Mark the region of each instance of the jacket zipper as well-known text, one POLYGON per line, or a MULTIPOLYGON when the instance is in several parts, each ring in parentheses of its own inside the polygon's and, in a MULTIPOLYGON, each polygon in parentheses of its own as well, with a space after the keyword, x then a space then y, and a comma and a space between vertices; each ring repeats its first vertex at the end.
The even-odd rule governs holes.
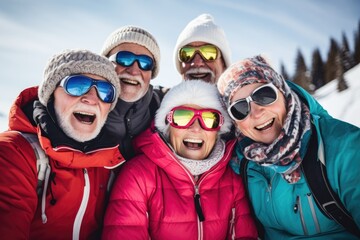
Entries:
POLYGON ((173 155, 169 155, 174 159, 174 161, 178 163, 181 168, 186 172, 189 178, 194 185, 194 197, 195 209, 197 213, 198 217, 197 219, 198 231, 198 238, 199 240, 203 239, 203 223, 202 223, 205 219, 201 206, 200 202, 200 198, 199 187, 201 182, 204 178, 206 176, 202 176, 199 181, 199 183, 194 182, 194 178, 193 177, 187 169, 181 164, 178 161, 173 155))
POLYGON ((201 206, 200 201, 200 196, 199 192, 198 185, 196 185, 194 186, 195 190, 195 194, 194 196, 195 204, 195 208, 200 222, 203 222, 205 219, 201 206))
POLYGON ((231 239, 235 239, 235 233, 236 235, 234 226, 235 220, 235 207, 232 208, 232 213, 230 223, 230 231, 229 229, 230 233, 231 239))
POLYGON ((90 183, 87 169, 86 168, 82 171, 84 172, 84 177, 85 183, 82 200, 79 209, 75 218, 73 230, 73 240, 78 240, 80 236, 80 231, 82 222, 88 203, 90 192, 90 183))
MULTIPOLYGON (((199 187, 201 183, 206 177, 210 172, 201 176, 198 182, 199 183, 195 183, 193 177, 187 169, 181 164, 179 162, 174 156, 175 155, 170 154, 170 157, 183 169, 187 174, 191 181, 194 185, 195 194, 194 195, 195 207, 197 212, 198 218, 198 239, 202 239, 203 237, 203 226, 202 221, 206 220, 205 219, 205 215, 204 217, 202 210, 200 203, 200 198, 199 187)), ((224 159, 228 157, 231 153, 232 152, 227 152, 225 151, 223 158, 224 159)), ((235 143, 236 142, 232 143, 235 144, 235 143)))
POLYGON ((307 195, 307 199, 310 207, 312 216, 315 226, 317 233, 320 233, 320 227, 315 211, 314 204, 311 197, 311 193, 308 193, 307 195))
POLYGON ((304 233, 304 235, 308 235, 308 231, 306 225, 305 226, 305 221, 304 217, 301 203, 300 198, 298 195, 296 198, 296 202, 294 206, 294 211, 295 213, 299 212, 301 222, 304 233))

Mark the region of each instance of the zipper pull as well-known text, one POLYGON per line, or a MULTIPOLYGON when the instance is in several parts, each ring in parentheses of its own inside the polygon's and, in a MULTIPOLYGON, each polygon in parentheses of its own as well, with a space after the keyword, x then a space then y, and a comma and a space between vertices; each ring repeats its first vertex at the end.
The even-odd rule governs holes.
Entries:
POLYGON ((299 199, 299 196, 297 196, 296 199, 296 203, 295 203, 293 208, 295 215, 298 211, 299 204, 298 206, 299 199))
POLYGON ((203 222, 205 219, 200 203, 200 196, 199 192, 198 187, 199 186, 195 185, 195 194, 194 198, 195 204, 195 208, 200 221, 201 222, 203 222))

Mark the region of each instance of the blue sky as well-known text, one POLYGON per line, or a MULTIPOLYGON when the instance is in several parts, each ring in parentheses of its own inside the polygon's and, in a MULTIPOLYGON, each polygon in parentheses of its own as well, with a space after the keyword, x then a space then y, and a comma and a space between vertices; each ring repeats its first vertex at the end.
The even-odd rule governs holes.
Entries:
POLYGON ((41 80, 44 67, 49 58, 54 54, 68 48, 85 48, 95 52, 99 52, 103 43, 108 35, 119 27, 130 24, 140 26, 151 32, 157 39, 161 49, 161 64, 159 76, 151 82, 155 85, 161 85, 170 87, 180 82, 180 77, 174 66, 172 55, 176 40, 178 35, 190 20, 203 13, 209 13, 213 15, 215 22, 223 28, 229 41, 232 52, 232 60, 235 61, 261 53, 266 54, 271 60, 278 71, 282 60, 291 75, 294 70, 296 53, 299 48, 303 52, 307 65, 311 65, 310 56, 315 48, 320 48, 323 59, 326 58, 331 36, 340 43, 342 32, 346 34, 352 49, 354 36, 360 17, 360 0, 303 0, 299 1, 285 0, 192 0, 142 0, 105 0, 101 1, 89 0, 64 0, 60 1, 40 0, 35 1, 25 0, 0 0, 0 62, 2 78, 0 92, 0 113, 7 114, 11 104, 20 91, 29 86, 37 85, 41 80))

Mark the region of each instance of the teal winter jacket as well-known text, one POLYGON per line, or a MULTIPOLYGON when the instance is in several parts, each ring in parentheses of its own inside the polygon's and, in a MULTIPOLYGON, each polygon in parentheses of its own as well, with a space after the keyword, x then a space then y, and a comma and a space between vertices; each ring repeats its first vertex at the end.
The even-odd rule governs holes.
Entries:
MULTIPOLYGON (((253 205, 256 216, 261 222, 265 229, 265 239, 274 239, 278 240, 285 239, 358 239, 349 233, 341 226, 334 221, 326 217, 318 208, 312 196, 310 189, 303 176, 300 181, 294 184, 289 184, 282 178, 280 174, 274 172, 272 169, 260 166, 253 162, 249 161, 247 168, 247 175, 249 191, 249 197, 253 205)), ((318 138, 318 148, 323 151, 324 158, 328 177, 331 187, 338 195, 346 208, 351 214, 359 228, 360 225, 360 128, 342 121, 332 118, 311 95, 301 88, 290 82, 288 84, 309 107, 311 115, 311 119, 318 138)), ((243 157, 239 147, 242 142, 238 142, 236 149, 238 159, 231 162, 233 169, 239 173, 239 162, 243 157)))

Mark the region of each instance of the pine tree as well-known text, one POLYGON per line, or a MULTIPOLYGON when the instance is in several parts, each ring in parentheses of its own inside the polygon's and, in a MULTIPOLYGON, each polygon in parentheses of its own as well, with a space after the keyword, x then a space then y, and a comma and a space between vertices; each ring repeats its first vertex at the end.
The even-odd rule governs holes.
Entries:
POLYGON ((325 84, 335 79, 336 79, 337 76, 338 66, 339 68, 338 63, 337 57, 339 56, 339 48, 337 42, 336 43, 335 39, 331 38, 330 41, 330 48, 328 54, 327 61, 325 65, 325 84))
POLYGON ((293 82, 297 84, 303 88, 307 91, 311 93, 314 91, 312 90, 314 90, 310 80, 310 75, 307 69, 305 61, 303 55, 299 49, 297 54, 296 63, 296 67, 295 74, 293 80, 293 82))
POLYGON ((354 55, 353 53, 354 64, 356 65, 360 63, 360 19, 358 23, 358 28, 356 32, 355 31, 354 46, 354 55))
POLYGON ((342 36, 342 45, 340 51, 340 56, 341 60, 340 64, 342 65, 343 71, 344 72, 348 71, 350 69, 355 65, 353 60, 352 55, 350 51, 349 46, 345 33, 343 31, 342 36))
POLYGON ((314 85, 315 89, 317 89, 321 87, 325 84, 324 77, 324 63, 321 56, 320 51, 318 48, 313 52, 312 59, 311 76, 312 82, 314 85))
POLYGON ((292 80, 289 76, 289 75, 286 70, 284 65, 282 61, 281 63, 281 75, 285 78, 283 79, 288 80, 292 81, 292 80))
POLYGON ((338 82, 337 87, 338 91, 340 92, 347 89, 348 87, 348 86, 344 77, 344 70, 342 62, 342 58, 339 54, 336 58, 337 64, 338 66, 337 71, 336 73, 338 82))

